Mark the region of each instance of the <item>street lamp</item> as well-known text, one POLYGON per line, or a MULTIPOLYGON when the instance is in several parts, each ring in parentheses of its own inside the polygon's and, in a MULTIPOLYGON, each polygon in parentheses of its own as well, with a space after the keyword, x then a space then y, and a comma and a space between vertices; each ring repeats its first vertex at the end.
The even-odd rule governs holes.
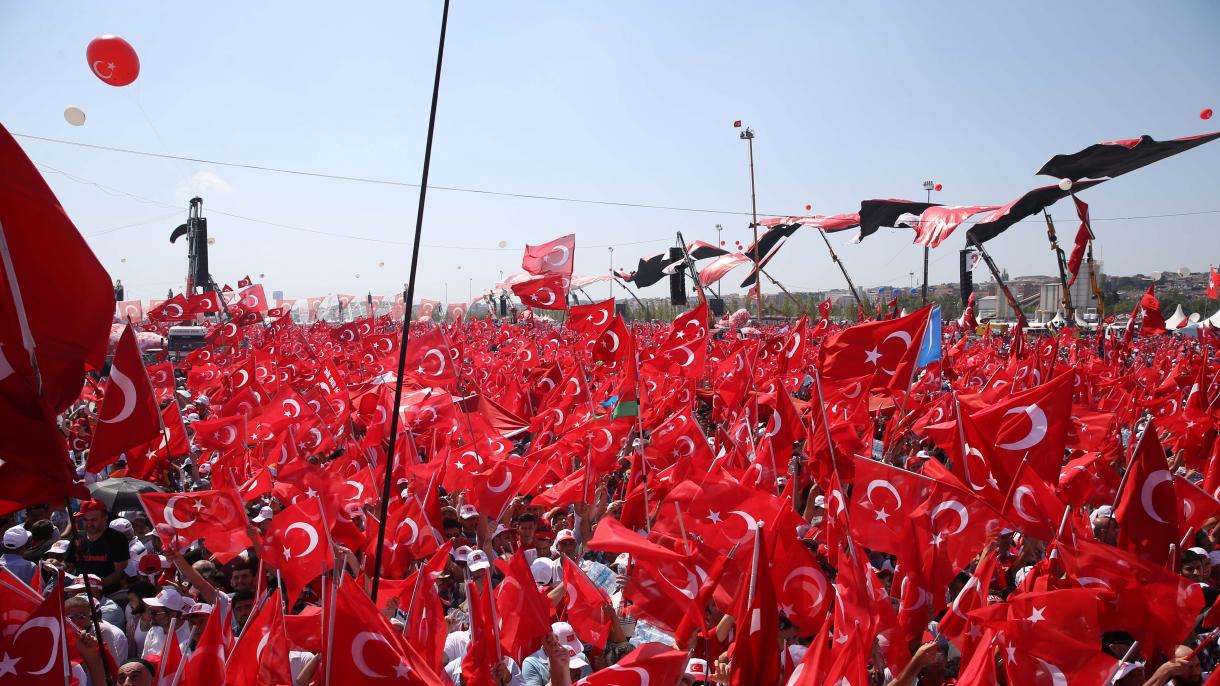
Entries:
MULTIPOLYGON (((928 301, 928 281, 929 259, 929 247, 925 245, 923 251, 923 272, 922 295, 922 304, 926 305, 928 301)), ((927 202, 930 204, 931 193, 936 187, 935 181, 930 180, 923 181, 923 188, 926 192, 927 196, 927 202)))
MULTIPOLYGON (((751 188, 752 216, 751 226, 754 240, 753 249, 756 268, 761 269, 761 261, 762 255, 758 254, 758 241, 756 195, 755 180, 752 145, 755 136, 753 130, 747 127, 740 133, 739 138, 748 142, 751 188)), ((761 325, 762 317, 761 279, 756 277, 754 286, 758 321, 761 325)), ((734 124, 734 128, 742 128, 741 120, 737 120, 734 124)))

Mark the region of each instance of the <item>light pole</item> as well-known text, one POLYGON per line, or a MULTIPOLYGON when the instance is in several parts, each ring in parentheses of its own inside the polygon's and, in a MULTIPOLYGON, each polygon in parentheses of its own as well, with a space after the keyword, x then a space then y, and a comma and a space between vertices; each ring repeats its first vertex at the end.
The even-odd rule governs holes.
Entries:
MULTIPOLYGON (((922 304, 926 305, 928 301, 928 281, 929 259, 929 248, 925 245, 923 249, 923 272, 922 295, 922 304)), ((923 187, 927 194, 927 201, 930 205, 931 192, 935 189, 935 182, 930 180, 923 181, 923 187)))
POLYGON ((609 258, 609 267, 611 278, 608 283, 609 285, 609 298, 612 300, 614 296, 613 290, 614 282, 614 265, 613 254, 614 250, 613 246, 607 246, 609 258))
MULTIPOLYGON (((753 231, 753 258, 757 269, 761 269, 761 260, 762 256, 758 254, 758 236, 755 180, 752 145, 755 136, 753 130, 747 127, 740 133, 739 138, 748 142, 751 188, 752 216, 751 227, 753 231)), ((757 311, 757 319, 761 326, 762 318, 761 278, 756 278, 754 288, 757 311)), ((739 119, 734 125, 737 129, 742 126, 739 119)))

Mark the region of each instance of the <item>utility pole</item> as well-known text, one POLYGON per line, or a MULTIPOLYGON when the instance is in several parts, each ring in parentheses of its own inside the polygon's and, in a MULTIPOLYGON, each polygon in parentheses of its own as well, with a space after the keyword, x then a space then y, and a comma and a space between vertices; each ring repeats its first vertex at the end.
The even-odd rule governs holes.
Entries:
MULTIPOLYGON (((929 260, 929 248, 925 245, 923 248, 923 271, 922 294, 922 304, 926 305, 928 301, 928 282, 929 260)), ((928 180, 923 182, 923 187, 927 194, 927 201, 930 205, 931 194, 935 187, 935 181, 928 180)))
MULTIPOLYGON (((755 178, 752 145, 755 136, 753 130, 747 127, 740 134, 740 139, 746 140, 748 144, 749 156, 751 191, 752 213, 751 227, 753 232, 753 259, 756 265, 761 268, 762 255, 758 254, 758 232, 755 178)), ((761 279, 755 279, 754 291, 756 302, 758 323, 762 324, 762 304, 761 279)), ((739 119, 735 124, 736 129, 742 127, 739 119)))

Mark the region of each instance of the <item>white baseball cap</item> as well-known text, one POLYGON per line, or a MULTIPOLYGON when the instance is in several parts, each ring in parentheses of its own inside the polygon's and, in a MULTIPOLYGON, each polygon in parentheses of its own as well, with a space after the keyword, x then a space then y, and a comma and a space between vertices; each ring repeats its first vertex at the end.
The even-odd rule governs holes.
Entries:
POLYGON ((554 581, 556 571, 554 563, 550 558, 540 557, 535 559, 531 566, 531 571, 536 583, 548 585, 554 581))
POLYGON ((573 530, 569 529, 563 529, 558 531, 555 538, 555 544, 565 541, 575 541, 576 539, 573 530))
POLYGON ((485 552, 481 550, 473 550, 467 555, 466 563, 469 571, 474 572, 489 569, 490 563, 485 552))
POLYGON ((464 519, 476 518, 480 515, 477 510, 473 505, 467 504, 463 504, 459 511, 459 518, 464 519))
POLYGON ((29 540, 31 536, 30 532, 20 525, 8 528, 4 533, 3 538, 3 547, 10 549, 16 549, 25 545, 29 540))
POLYGON ((1102 517, 1113 518, 1113 507, 1109 505, 1102 505, 1091 512, 1090 519, 1095 519, 1102 517))
POLYGON ((589 665, 583 653, 584 648, 583 644, 576 635, 574 630, 569 622, 556 622, 552 624, 551 629, 563 646, 567 649, 569 656, 569 668, 574 669, 582 668, 589 665))
POLYGON ((143 600, 144 604, 154 607, 161 607, 174 612, 182 612, 184 608, 193 605, 193 601, 184 598, 177 590, 170 588, 164 588, 153 597, 149 598, 143 600))
POLYGON ((463 545, 453 549, 450 553, 458 563, 466 563, 469 555, 472 551, 471 547, 463 545))
POLYGON ((131 523, 128 519, 121 517, 117 517, 108 524, 110 528, 126 535, 130 535, 134 533, 133 527, 131 523))
POLYGON ((258 514, 252 519, 253 523, 260 523, 271 520, 274 514, 272 508, 269 506, 262 506, 260 509, 258 514))
POLYGON ((67 553, 70 545, 68 541, 63 539, 61 539, 54 542, 48 550, 46 554, 59 555, 63 555, 67 553))
POLYGON ((202 614, 206 615, 211 613, 213 609, 212 606, 206 603, 194 602, 184 614, 191 615, 197 615, 202 614))

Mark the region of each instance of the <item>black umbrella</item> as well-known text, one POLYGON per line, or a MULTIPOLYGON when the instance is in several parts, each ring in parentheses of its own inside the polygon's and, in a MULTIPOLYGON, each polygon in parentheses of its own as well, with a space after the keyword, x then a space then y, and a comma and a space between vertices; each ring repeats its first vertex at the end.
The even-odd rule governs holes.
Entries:
POLYGON ((126 477, 106 479, 87 486, 92 498, 104 504, 111 513, 132 510, 138 511, 143 509, 137 497, 138 493, 164 492, 162 488, 150 482, 138 479, 126 477))

